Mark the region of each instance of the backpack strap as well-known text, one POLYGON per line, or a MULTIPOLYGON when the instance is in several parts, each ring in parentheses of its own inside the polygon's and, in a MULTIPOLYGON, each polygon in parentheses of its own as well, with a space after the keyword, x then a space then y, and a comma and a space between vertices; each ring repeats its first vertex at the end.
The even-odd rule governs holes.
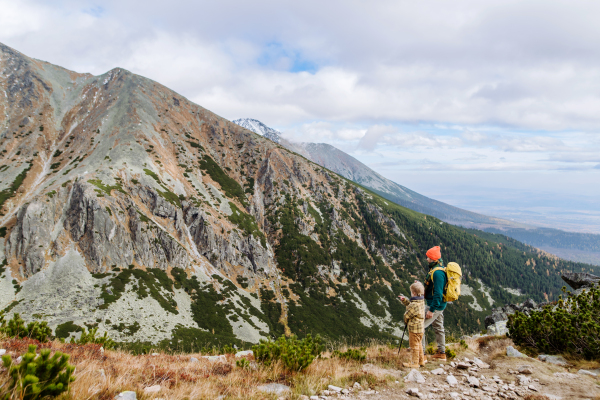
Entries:
MULTIPOLYGON (((434 268, 428 273, 428 277, 432 285, 432 291, 434 287, 434 285, 433 275, 436 271, 440 270, 445 271, 445 268, 440 266, 437 266, 434 268)), ((426 282, 427 286, 429 284, 426 278, 426 282)))

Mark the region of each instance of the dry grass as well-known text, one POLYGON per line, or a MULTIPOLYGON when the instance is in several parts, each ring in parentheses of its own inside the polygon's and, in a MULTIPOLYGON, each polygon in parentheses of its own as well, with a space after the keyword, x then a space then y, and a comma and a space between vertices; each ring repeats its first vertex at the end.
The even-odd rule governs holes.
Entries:
MULTIPOLYGON (((291 387, 292 391, 288 398, 295 399, 301 395, 316 395, 331 384, 346 387, 358 382, 364 387, 380 387, 386 385, 389 380, 362 371, 363 362, 330 358, 331 353, 326 353, 302 373, 291 373, 284 370, 279 363, 269 367, 257 366, 250 370, 236 367, 234 355, 227 355, 227 363, 211 363, 201 358, 201 354, 185 354, 135 355, 122 351, 101 351, 100 346, 89 344, 84 346, 61 343, 57 341, 41 344, 35 340, 0 339, 0 348, 4 348, 15 359, 26 351, 29 344, 36 344, 39 348, 49 348, 53 351, 60 351, 71 355, 70 363, 76 366, 75 379, 68 394, 63 395, 60 399, 93 399, 106 400, 113 399, 120 391, 131 390, 137 392, 138 399, 167 398, 171 400, 181 399, 225 397, 229 399, 262 399, 275 397, 259 391, 257 386, 267 383, 281 383, 291 387), (150 395, 144 393, 144 388, 160 384, 161 392, 150 395), (197 357, 200 362, 190 362, 190 357, 197 357)), ((398 357, 398 349, 382 345, 367 348, 368 362, 384 368, 400 369, 402 361, 408 361, 408 352, 405 348, 398 357)), ((0 386, 8 379, 6 373, 0 373, 0 386)))

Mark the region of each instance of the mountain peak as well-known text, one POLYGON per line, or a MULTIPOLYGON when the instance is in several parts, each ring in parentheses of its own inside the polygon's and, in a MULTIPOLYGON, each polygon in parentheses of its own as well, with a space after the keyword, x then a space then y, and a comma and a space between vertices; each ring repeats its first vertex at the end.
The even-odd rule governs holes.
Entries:
POLYGON ((281 137, 281 133, 278 131, 265 125, 265 124, 258 120, 250 118, 241 118, 231 121, 234 123, 253 132, 269 139, 277 143, 280 143, 281 137))

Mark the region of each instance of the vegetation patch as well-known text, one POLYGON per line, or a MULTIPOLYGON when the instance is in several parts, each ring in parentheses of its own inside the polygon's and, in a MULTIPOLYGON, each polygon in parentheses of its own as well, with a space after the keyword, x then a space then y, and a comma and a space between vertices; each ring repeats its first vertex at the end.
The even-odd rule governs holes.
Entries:
POLYGON ((28 172, 31 168, 33 164, 30 162, 29 166, 20 173, 9 187, 1 191, 0 192, 0 209, 8 199, 14 196, 16 192, 23 182, 28 172))
POLYGON ((244 193, 244 190, 236 180, 228 176, 214 160, 209 155, 205 155, 199 160, 200 168, 208 173, 212 180, 219 184, 226 195, 231 198, 237 199, 243 206, 247 207, 247 200, 244 193))
POLYGON ((73 321, 69 321, 59 325, 56 327, 54 336, 58 338, 64 339, 70 336, 70 333, 75 332, 83 332, 84 328, 73 323, 73 321))
POLYGON ((163 191, 156 189, 159 195, 176 207, 181 208, 181 203, 179 197, 174 193, 169 190, 162 182, 159 178, 157 174, 152 171, 148 169, 144 169, 145 173, 153 178, 164 190, 163 191))
POLYGON ((122 193, 127 194, 123 189, 121 184, 117 182, 117 184, 115 185, 105 185, 101 180, 97 179, 91 179, 87 181, 100 189, 100 190, 110 196, 112 191, 112 190, 116 190, 122 193))
POLYGON ((266 249, 266 239, 264 234, 259 228, 254 217, 246 213, 241 211, 233 202, 229 202, 232 212, 232 214, 228 216, 229 220, 243 230, 246 236, 253 235, 258 238, 260 238, 261 244, 266 249))

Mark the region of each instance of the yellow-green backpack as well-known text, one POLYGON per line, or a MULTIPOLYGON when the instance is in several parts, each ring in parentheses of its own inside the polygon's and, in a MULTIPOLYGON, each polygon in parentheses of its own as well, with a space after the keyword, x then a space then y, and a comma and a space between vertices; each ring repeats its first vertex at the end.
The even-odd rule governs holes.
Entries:
POLYGON ((462 271, 460 267, 457 263, 453 262, 449 262, 445 268, 439 267, 434 268, 431 274, 433 284, 433 273, 438 270, 443 270, 447 277, 447 283, 444 291, 443 302, 452 302, 458 300, 460 293, 461 285, 462 271))

